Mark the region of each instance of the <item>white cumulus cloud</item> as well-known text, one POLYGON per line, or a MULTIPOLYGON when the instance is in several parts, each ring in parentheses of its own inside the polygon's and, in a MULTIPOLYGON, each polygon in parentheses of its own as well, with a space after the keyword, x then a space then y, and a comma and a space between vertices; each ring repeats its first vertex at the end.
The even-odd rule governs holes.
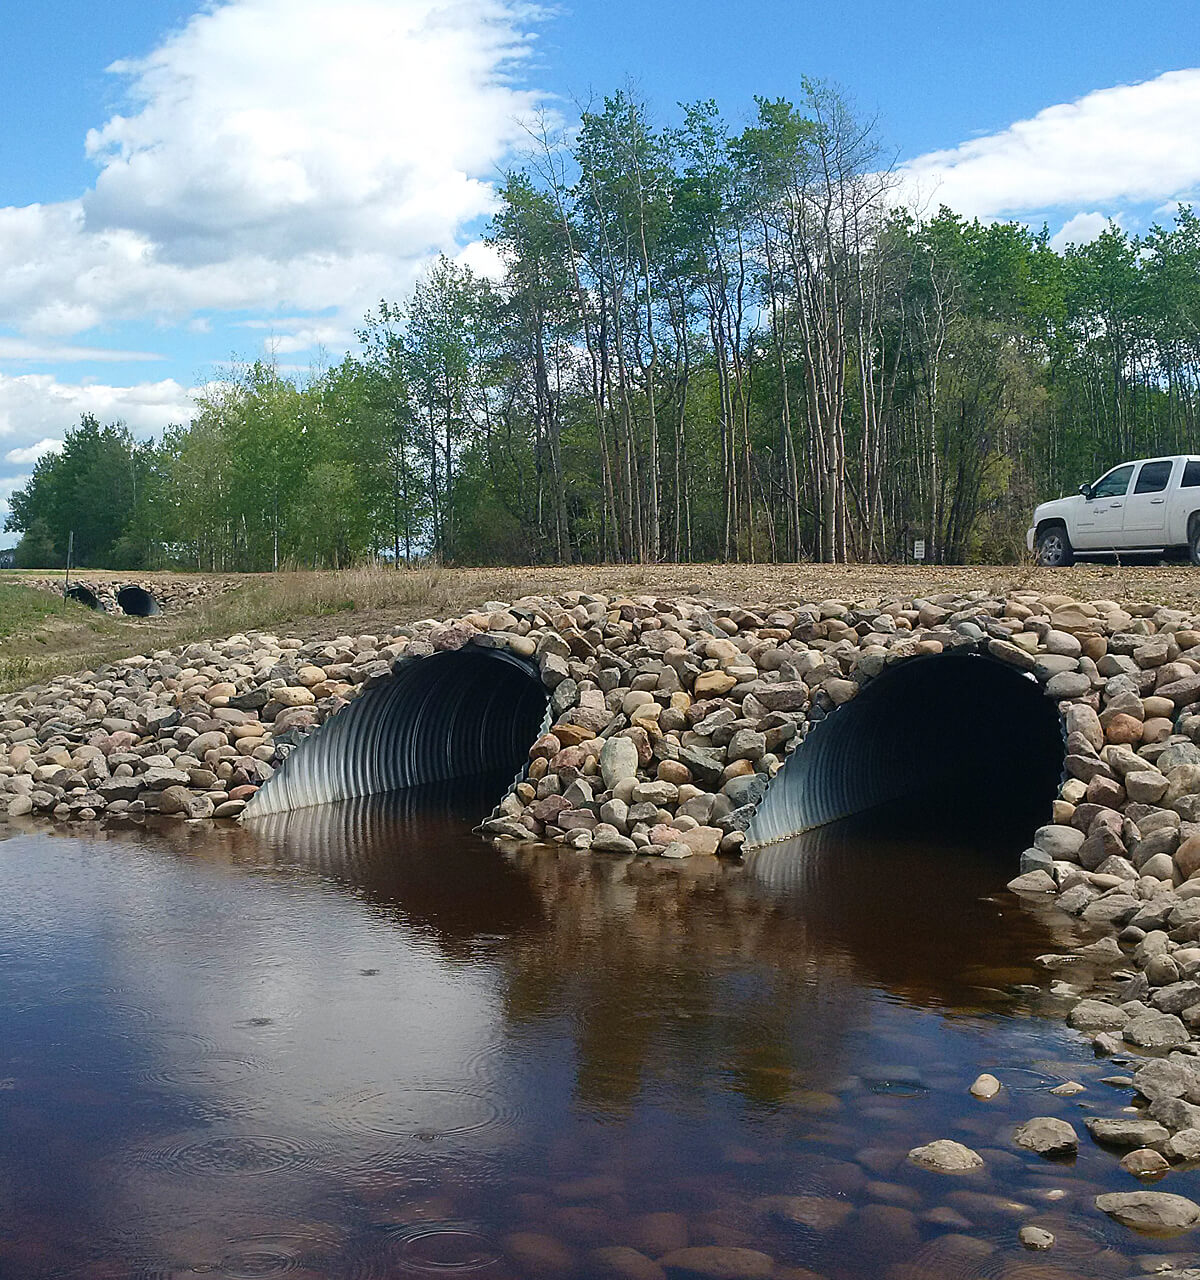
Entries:
POLYGON ((159 432, 169 425, 187 421, 191 417, 193 392, 173 379, 127 386, 116 386, 91 382, 67 383, 50 374, 0 375, 0 437, 15 437, 14 449, 25 450, 39 441, 57 440, 85 414, 90 412, 103 422, 124 421, 135 434, 144 435, 159 432))
POLYGON ((1151 81, 1096 90, 1073 102, 1053 105, 996 133, 919 156, 900 167, 904 188, 909 198, 932 210, 943 204, 968 217, 996 218, 1061 207, 1085 209, 1105 204, 1161 202, 1195 188, 1200 181, 1200 67, 1164 73, 1151 81))
POLYGON ((227 0, 200 11, 143 60, 119 62, 110 69, 124 81, 128 107, 88 133, 86 146, 99 169, 95 185, 77 199, 54 204, 0 208, 0 323, 21 333, 53 337, 80 333, 104 321, 149 317, 185 322, 197 311, 339 308, 355 318, 380 296, 406 291, 430 254, 457 251, 463 230, 493 208, 495 175, 538 99, 515 83, 514 72, 529 55, 536 10, 515 0, 227 0))
POLYGON ((1120 217, 1110 217, 1102 213, 1085 211, 1072 216, 1051 239, 1049 244, 1058 252, 1062 252, 1070 245, 1081 246, 1090 243, 1098 238, 1111 222, 1121 223, 1120 217))
POLYGON ((9 463, 26 465, 37 461, 46 454, 57 453, 61 452, 64 443, 62 439, 45 438, 27 447, 10 449, 4 456, 4 460, 9 463))

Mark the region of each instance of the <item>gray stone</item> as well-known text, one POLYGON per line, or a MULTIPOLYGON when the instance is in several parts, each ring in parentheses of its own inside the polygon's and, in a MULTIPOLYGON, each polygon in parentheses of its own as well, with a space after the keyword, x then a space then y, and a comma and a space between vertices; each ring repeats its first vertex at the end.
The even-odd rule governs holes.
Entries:
POLYGON ((1092 1117, 1084 1122, 1093 1139, 1106 1145, 1129 1148, 1150 1147, 1166 1141, 1169 1135, 1165 1127, 1153 1120, 1134 1117, 1120 1117, 1110 1118, 1092 1117))
POLYGON ((1050 1249, 1055 1244, 1055 1236, 1045 1229, 1030 1225, 1026 1225, 1019 1229, 1018 1236, 1021 1244, 1027 1249, 1041 1251, 1050 1249))
POLYGON ((1052 824, 1039 828, 1034 837, 1034 846, 1048 854, 1053 860, 1068 861, 1077 861, 1078 852, 1085 839, 1085 834, 1074 827, 1052 824))
POLYGON ((1048 875, 1052 873, 1053 863, 1050 855, 1037 848, 1031 848, 1024 851, 1021 856, 1019 866, 1021 876, 1033 871, 1040 871, 1048 875))
POLYGON ((734 733, 726 748, 727 759, 731 762, 744 759, 757 760, 766 753, 766 738, 764 734, 748 729, 740 729, 734 733))
POLYGON ((953 1140, 941 1139, 909 1151, 907 1160, 924 1168, 943 1173, 960 1173, 982 1168, 984 1164, 983 1158, 975 1151, 953 1140))
POLYGON ((1088 1032, 1123 1029, 1128 1019, 1124 1011, 1109 1002, 1089 998, 1081 1000, 1071 1011, 1067 1019, 1069 1025, 1077 1030, 1088 1032))
POLYGON ((1189 1162, 1200 1161, 1200 1128, 1191 1128, 1181 1130, 1171 1136, 1163 1146, 1163 1154, 1168 1160, 1189 1162))
POLYGON ((1055 1117, 1035 1117, 1018 1127, 1014 1134, 1014 1143, 1043 1156, 1057 1156, 1074 1154, 1078 1146, 1078 1136, 1070 1123, 1055 1117))
POLYGON ((1124 783, 1129 800, 1136 802, 1153 804, 1158 802, 1167 790, 1168 782, 1166 777, 1157 770, 1144 769, 1127 773, 1124 778, 1124 783))
POLYGON ((1022 873, 1009 882, 1007 886, 1010 890, 1016 893, 1053 893, 1057 891, 1057 886, 1054 880, 1045 870, 1037 869, 1022 873))
POLYGON ((1173 1235, 1194 1228, 1200 1221, 1200 1206, 1185 1197, 1173 1194, 1142 1190, 1137 1191, 1108 1193, 1097 1196, 1094 1202, 1097 1208, 1123 1225, 1148 1234, 1173 1235))
POLYGON ((1052 676, 1045 685, 1045 690, 1048 696, 1058 700, 1079 698, 1087 694, 1091 688, 1091 682, 1089 677, 1083 673, 1071 672, 1062 672, 1052 676))
POLYGON ((1158 988, 1150 998, 1150 1003, 1161 1012, 1177 1015, 1200 1003, 1200 982, 1185 980, 1171 983, 1158 988))
POLYGON ((1180 1019, 1176 1015, 1159 1012, 1150 1012, 1135 1017, 1124 1027, 1122 1035, 1126 1041, 1144 1048, 1169 1048, 1188 1043, 1190 1036, 1180 1019))
POLYGON ((1152 1102, 1160 1098, 1186 1098, 1190 1101, 1200 1100, 1200 1066, 1173 1053, 1169 1058, 1155 1059, 1138 1068, 1134 1075, 1134 1086, 1141 1095, 1152 1102))
POLYGON ((632 840, 622 834, 612 825, 605 823, 600 823, 594 829, 590 847, 600 852, 606 852, 628 854, 636 853, 636 846, 632 840))
POLYGON ((639 764, 637 747, 631 738, 617 736, 608 739, 600 752, 599 763, 605 787, 611 791, 621 780, 628 778, 636 778, 639 764))
POLYGON ((1193 1104, 1180 1097, 1163 1096, 1152 1101, 1148 1109, 1151 1116, 1162 1123, 1173 1132, 1200 1127, 1200 1105, 1193 1104))
POLYGON ((1099 927, 1116 927, 1123 926, 1137 913, 1141 905, 1138 899, 1134 898, 1126 892, 1107 894, 1089 904, 1081 913, 1081 918, 1088 924, 1099 927))

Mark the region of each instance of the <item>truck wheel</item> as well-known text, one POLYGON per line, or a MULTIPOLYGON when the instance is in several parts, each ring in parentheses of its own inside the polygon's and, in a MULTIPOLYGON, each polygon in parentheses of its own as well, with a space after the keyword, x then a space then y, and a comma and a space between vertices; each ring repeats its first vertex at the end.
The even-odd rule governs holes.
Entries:
POLYGON ((1046 567, 1067 567, 1073 562, 1073 554, 1065 528, 1060 525, 1052 525, 1043 530, 1037 537, 1036 550, 1037 564, 1046 567))
POLYGON ((1191 564, 1200 566, 1200 518, 1193 518, 1189 527, 1188 554, 1191 564))

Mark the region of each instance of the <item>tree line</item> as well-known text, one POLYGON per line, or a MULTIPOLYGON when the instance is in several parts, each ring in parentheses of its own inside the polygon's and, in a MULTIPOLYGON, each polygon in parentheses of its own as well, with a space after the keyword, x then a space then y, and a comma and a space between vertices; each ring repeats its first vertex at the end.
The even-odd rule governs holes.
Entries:
POLYGON ((1200 369, 1200 221, 1190 208, 1140 237, 1112 225, 1091 243, 1056 251, 1047 231, 908 209, 874 131, 832 86, 806 82, 799 102, 758 98, 751 123, 735 130, 711 101, 684 106, 678 125, 656 127, 646 104, 622 90, 585 112, 569 137, 535 125, 526 162, 505 176, 488 238, 502 267, 497 280, 440 257, 405 302, 383 301, 363 322, 357 348, 334 365, 291 379, 263 361, 232 372, 197 401, 193 418, 154 443, 135 441, 123 427, 85 419, 14 497, 7 527, 23 532, 18 562, 61 560, 72 527, 81 562, 128 566, 172 563, 211 570, 346 565, 372 557, 490 563, 692 560, 904 560, 920 538, 931 562, 1006 561, 1019 557, 1031 508, 1128 457, 1194 448, 1200 369))

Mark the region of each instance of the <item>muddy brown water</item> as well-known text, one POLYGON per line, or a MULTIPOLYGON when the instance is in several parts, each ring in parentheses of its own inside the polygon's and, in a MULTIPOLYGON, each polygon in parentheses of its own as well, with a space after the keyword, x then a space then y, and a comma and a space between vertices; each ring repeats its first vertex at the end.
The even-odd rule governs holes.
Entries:
MULTIPOLYGON (((1099 1079, 1118 1070, 1063 1026, 1037 955, 1071 943, 1065 917, 1024 907, 1002 889, 1034 815, 916 803, 829 828, 748 862, 617 860, 537 847, 503 855, 470 834, 485 793, 461 784, 448 793, 346 804, 238 830, 185 826, 72 833, 9 829, 0 857, 0 1277, 441 1277, 605 1276, 591 1250, 625 1244, 656 1257, 684 1244, 752 1247, 775 1259, 775 1280, 1137 1276, 1161 1264, 1195 1262, 1197 1241, 1143 1239, 1108 1221, 1091 1206, 1096 1192, 1136 1185, 1082 1131, 1087 1113, 1114 1114, 1130 1094, 1099 1079), (1077 1161, 1050 1164, 1011 1145, 1013 1126, 1040 1113, 1068 1117, 1084 1136, 1077 1161), (984 1172, 950 1178, 905 1163, 909 1148, 947 1136, 982 1152, 984 1172), (1058 1239, 1048 1254, 1023 1251, 1016 1233, 1027 1222, 1047 1227, 1058 1239), (966 1088, 985 1069, 1006 1086, 994 1102, 975 1102, 966 1088), (1070 1077, 1088 1086, 1076 1099, 1054 1098, 1047 1090, 1070 1077)), ((1160 1188, 1198 1196, 1200 1173, 1175 1172, 1160 1188)))

